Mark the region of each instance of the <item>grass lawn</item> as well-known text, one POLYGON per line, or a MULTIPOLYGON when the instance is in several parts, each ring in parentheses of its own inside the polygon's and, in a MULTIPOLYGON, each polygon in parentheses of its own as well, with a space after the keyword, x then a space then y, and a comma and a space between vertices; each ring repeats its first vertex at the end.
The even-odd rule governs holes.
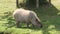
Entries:
POLYGON ((14 0, 0 0, 0 34, 2 34, 3 31, 4 33, 5 34, 60 34, 60 0, 53 0, 51 1, 51 5, 49 7, 45 6, 39 8, 38 11, 35 11, 40 19, 41 19, 43 26, 43 28, 32 28, 34 27, 27 28, 21 27, 23 28, 18 28, 14 27, 17 25, 15 25, 15 21, 12 15, 13 12, 16 8, 16 1, 14 0))

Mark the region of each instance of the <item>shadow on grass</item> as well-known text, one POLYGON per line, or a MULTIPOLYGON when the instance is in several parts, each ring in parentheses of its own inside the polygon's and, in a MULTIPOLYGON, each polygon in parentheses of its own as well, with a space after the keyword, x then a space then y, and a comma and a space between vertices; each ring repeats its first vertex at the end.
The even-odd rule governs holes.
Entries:
POLYGON ((19 28, 26 29, 37 30, 41 30, 43 28, 34 27, 30 26, 32 27, 17 27, 19 28))
POLYGON ((42 28, 43 32, 43 34, 50 34, 50 32, 48 31, 55 29, 56 31, 60 31, 60 26, 59 28, 60 24, 59 26, 60 22, 59 24, 60 20, 59 22, 60 18, 59 14, 58 16, 59 10, 58 9, 51 4, 50 6, 42 6, 37 10, 35 10, 38 15, 39 18, 40 16, 40 18, 43 23, 44 27, 42 28))
MULTIPOLYGON (((52 27, 51 29, 55 29, 56 31, 60 31, 60 26, 59 28, 60 24, 59 26, 60 22, 59 24, 60 20, 59 22, 60 18, 60 16, 58 14, 60 11, 52 4, 48 5, 45 5, 41 6, 37 9, 33 7, 34 8, 29 7, 29 10, 34 10, 37 14, 39 18, 40 18, 43 23, 43 26, 45 27, 42 28, 43 32, 43 34, 50 34, 50 32, 47 32, 50 30, 49 27, 52 27), (57 18, 58 18, 58 19, 57 20, 57 18), (52 25, 53 26, 51 26, 51 25, 52 25)), ((39 30, 38 27, 37 30, 39 30)), ((32 27, 31 29, 33 29, 32 27)), ((28 9, 28 8, 27 7, 27 9, 28 9)), ((34 28, 34 30, 35 30, 35 29, 34 28)))

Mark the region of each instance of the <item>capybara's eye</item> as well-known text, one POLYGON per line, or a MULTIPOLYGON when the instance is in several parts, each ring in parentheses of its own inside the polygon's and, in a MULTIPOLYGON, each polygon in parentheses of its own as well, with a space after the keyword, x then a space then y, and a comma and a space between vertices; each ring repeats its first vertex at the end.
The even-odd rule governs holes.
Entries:
POLYGON ((37 18, 36 21, 38 21, 37 18))

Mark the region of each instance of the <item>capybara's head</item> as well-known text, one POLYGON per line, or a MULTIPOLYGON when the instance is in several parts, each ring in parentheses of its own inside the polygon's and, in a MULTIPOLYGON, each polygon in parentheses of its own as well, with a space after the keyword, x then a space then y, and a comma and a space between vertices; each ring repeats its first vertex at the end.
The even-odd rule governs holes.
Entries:
POLYGON ((43 26, 41 22, 37 19, 36 20, 36 26, 40 28, 44 27, 43 26))

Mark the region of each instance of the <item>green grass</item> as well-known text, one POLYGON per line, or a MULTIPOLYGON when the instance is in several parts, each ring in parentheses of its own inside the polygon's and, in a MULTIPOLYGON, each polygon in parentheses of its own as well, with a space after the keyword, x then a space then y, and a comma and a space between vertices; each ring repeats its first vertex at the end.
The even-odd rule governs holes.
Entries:
POLYGON ((36 12, 38 16, 41 20, 43 25, 43 28, 32 28, 34 27, 27 28, 21 27, 23 28, 16 28, 15 21, 12 15, 13 12, 16 8, 16 1, 14 0, 0 0, 0 34, 3 32, 5 33, 3 34, 60 34, 60 3, 59 5, 60 1, 58 0, 53 0, 51 1, 51 5, 49 7, 47 6, 43 6, 39 8, 36 12))

